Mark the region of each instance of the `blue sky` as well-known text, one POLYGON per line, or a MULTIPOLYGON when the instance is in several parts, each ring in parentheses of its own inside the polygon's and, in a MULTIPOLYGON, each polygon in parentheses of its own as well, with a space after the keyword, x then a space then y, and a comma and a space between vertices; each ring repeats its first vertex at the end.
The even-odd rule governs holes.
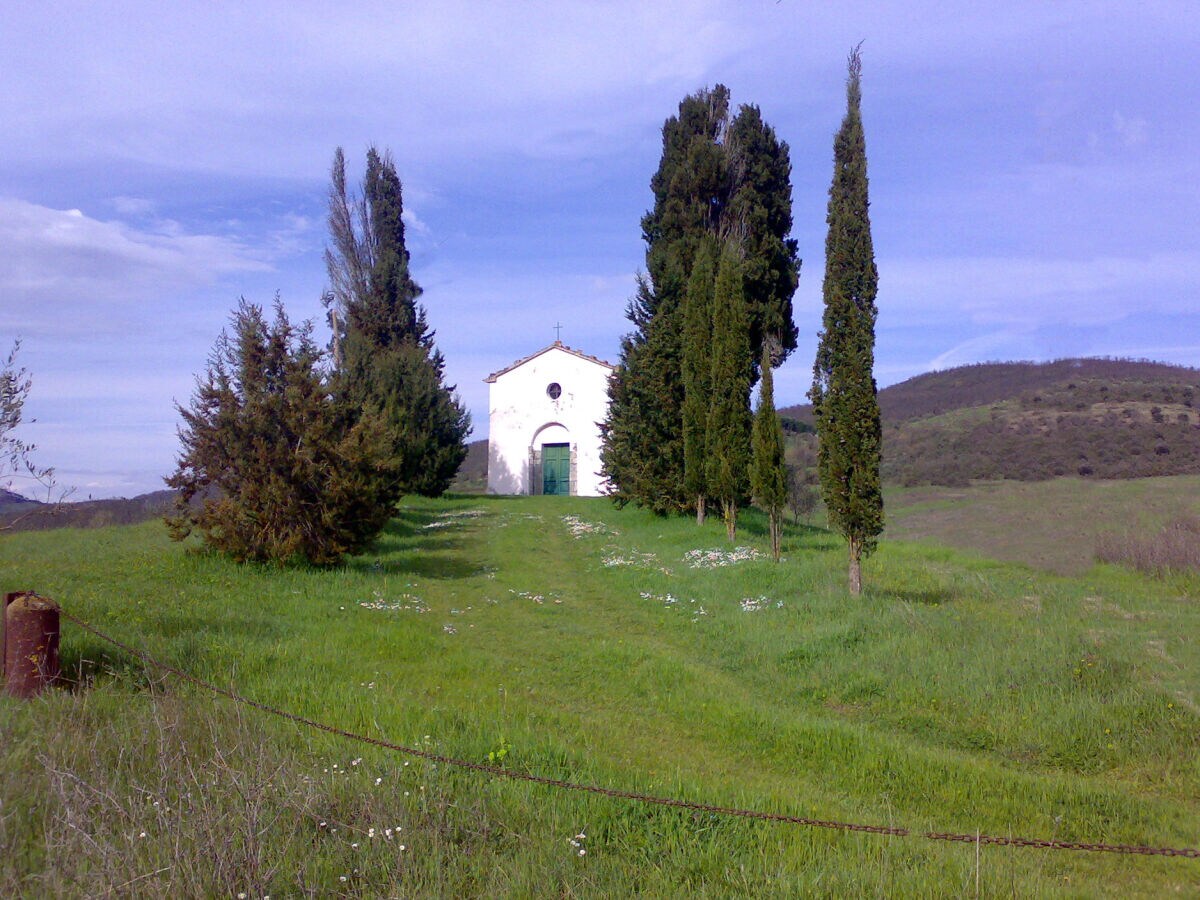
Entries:
POLYGON ((320 317, 329 165, 336 146, 343 145, 356 180, 369 143, 391 149, 404 184, 413 268, 452 381, 473 413, 476 437, 486 437, 486 375, 554 340, 554 323, 571 346, 615 362, 636 272, 645 258, 639 225, 661 149, 661 126, 684 95, 720 81, 737 102, 755 103, 792 150, 795 236, 804 264, 794 309, 801 345, 775 378, 779 405, 804 400, 820 321, 826 191, 832 174, 832 139, 844 110, 845 57, 861 39, 873 229, 880 279, 876 374, 881 387, 928 370, 977 361, 1109 354, 1200 365, 1200 17, 1194 2, 777 2, 696 3, 49 3, 12 6, 0 35, 0 339, 22 338, 21 360, 35 378, 22 433, 79 497, 128 496, 158 488, 175 463, 177 412, 239 296, 267 304, 278 290, 293 318, 320 317))

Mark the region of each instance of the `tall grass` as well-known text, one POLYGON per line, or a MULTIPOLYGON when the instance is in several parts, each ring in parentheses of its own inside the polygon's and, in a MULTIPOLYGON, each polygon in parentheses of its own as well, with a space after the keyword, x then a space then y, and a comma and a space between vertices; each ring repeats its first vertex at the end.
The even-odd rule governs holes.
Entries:
MULTIPOLYGON (((455 498, 405 504, 374 553, 331 571, 244 566, 168 544, 158 526, 9 536, 3 543, 5 589, 36 588, 97 625, 202 678, 351 731, 553 777, 805 816, 927 829, 1194 847, 1200 800, 1200 651, 1194 642, 1200 607, 1150 580, 1108 568, 1067 580, 918 545, 885 544, 865 568, 866 596, 851 602, 843 590, 844 548, 823 530, 796 526, 785 531, 784 561, 691 552, 731 550, 720 529, 576 498, 455 498)), ((141 665, 67 625, 63 654, 80 688, 0 707, 0 894, 340 895, 950 895, 972 893, 978 876, 982 895, 1149 895, 1200 888, 1195 862, 984 848, 978 872, 974 848, 736 820, 487 778, 314 734, 142 671, 141 665)), ((766 522, 748 514, 737 542, 767 556, 766 522)))
POLYGON ((1161 576, 1180 573, 1200 573, 1200 515, 1179 517, 1149 537, 1139 532, 1100 535, 1096 543, 1096 560, 1103 562, 1127 566, 1152 575, 1161 576))

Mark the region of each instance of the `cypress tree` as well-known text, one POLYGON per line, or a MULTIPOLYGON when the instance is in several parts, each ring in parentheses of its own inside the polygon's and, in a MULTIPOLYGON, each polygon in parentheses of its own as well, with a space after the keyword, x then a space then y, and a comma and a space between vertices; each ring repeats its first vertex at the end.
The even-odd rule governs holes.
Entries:
POLYGON ((870 226, 866 150, 861 114, 861 58, 857 47, 848 58, 847 111, 834 143, 834 177, 829 191, 826 263, 823 290, 825 309, 810 394, 819 439, 818 466, 822 492, 832 526, 847 540, 849 552, 849 592, 861 594, 861 559, 873 552, 883 528, 883 508, 880 476, 881 428, 876 385, 873 375, 877 280, 870 226))
POLYGON ((712 395, 711 391, 713 324, 712 297, 714 286, 714 265, 711 244, 706 243, 699 251, 692 269, 685 300, 683 345, 681 365, 684 394, 682 435, 683 441, 685 490, 695 505, 697 524, 703 524, 706 512, 707 482, 706 466, 707 448, 707 422, 712 395))
MULTIPOLYGON (((680 336, 672 327, 676 316, 662 315, 644 321, 639 330, 622 338, 621 360, 609 382, 610 403, 607 418, 601 425, 602 442, 601 457, 603 472, 613 486, 612 499, 620 506, 631 501, 661 514, 680 512, 688 501, 682 485, 683 443, 679 422, 683 399, 682 381, 671 374, 680 371, 680 336)), ((638 295, 631 308, 644 304, 650 288, 645 278, 640 278, 638 295)))
POLYGON ((349 425, 367 412, 387 422, 392 449, 388 466, 392 503, 406 492, 434 496, 446 491, 466 454, 465 439, 470 430, 469 417, 453 390, 443 383, 444 359, 434 345, 424 309, 417 301, 422 292, 410 274, 403 218, 402 186, 391 157, 370 148, 360 200, 347 197, 344 157, 340 147, 334 155, 329 219, 332 243, 325 256, 332 288, 329 297, 339 400, 349 425))
POLYGON ((651 184, 656 204, 641 220, 648 268, 626 313, 635 330, 623 340, 621 357, 609 384, 610 404, 606 421, 602 426, 602 467, 618 503, 632 501, 661 513, 684 511, 694 502, 685 485, 683 425, 684 388, 682 370, 684 302, 694 256, 717 227, 717 218, 725 197, 726 165, 721 148, 728 110, 728 90, 720 85, 683 99, 677 116, 668 119, 663 128, 663 154, 651 184))
POLYGON ((738 505, 745 497, 749 488, 747 475, 751 461, 749 396, 751 375, 748 319, 743 295, 740 262, 732 248, 727 247, 722 255, 713 292, 712 365, 710 380, 711 402, 707 423, 708 440, 707 483, 714 499, 720 502, 728 537, 734 540, 738 505))
POLYGON ((621 358, 610 382, 610 414, 602 427, 604 471, 620 504, 631 500, 661 512, 698 508, 698 472, 688 461, 696 447, 694 410, 685 411, 687 383, 696 383, 684 368, 688 353, 686 298, 691 277, 702 247, 731 239, 743 249, 748 361, 752 383, 762 342, 770 335, 784 357, 796 346, 791 304, 799 269, 795 242, 786 239, 791 226, 790 166, 787 147, 762 120, 757 107, 744 106, 730 122, 728 88, 718 85, 685 98, 663 128, 663 154, 651 184, 656 202, 641 220, 648 270, 626 312, 635 329, 623 342, 621 358))
POLYGON ((798 284, 800 267, 795 240, 788 238, 792 226, 791 169, 788 145, 778 139, 770 125, 764 123, 757 105, 744 105, 730 125, 727 143, 730 197, 722 215, 724 232, 738 240, 743 248, 742 267, 746 303, 750 324, 750 342, 753 364, 757 368, 765 344, 770 343, 776 366, 781 364, 797 346, 797 329, 793 321, 792 299, 798 284))
POLYGON ((783 431, 774 403, 772 361, 769 348, 764 348, 761 360, 761 373, 759 403, 754 417, 752 433, 753 465, 751 473, 752 494, 758 504, 768 515, 773 558, 778 563, 780 556, 782 514, 788 498, 787 477, 783 431))

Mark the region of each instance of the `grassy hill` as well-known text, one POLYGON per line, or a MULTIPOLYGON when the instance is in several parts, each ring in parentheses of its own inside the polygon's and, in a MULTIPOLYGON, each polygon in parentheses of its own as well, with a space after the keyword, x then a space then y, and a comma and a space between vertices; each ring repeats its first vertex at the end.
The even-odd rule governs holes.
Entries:
MULTIPOLYGON (((1155 363, 1124 360, 1078 359, 1044 363, 988 363, 925 374, 882 390, 879 396, 884 428, 884 478, 892 484, 963 485, 973 480, 1006 479, 1036 481, 1068 475, 1105 479, 1200 473, 1200 370, 1155 363)), ((811 426, 811 406, 785 407, 780 414, 811 426)), ((813 443, 811 435, 797 435, 792 441, 799 446, 813 443)))
MULTIPOLYGON (((1193 576, 1161 581, 1103 565, 1068 579, 931 545, 886 541, 866 565, 864 598, 846 602, 844 546, 821 529, 788 527, 783 562, 693 552, 727 550, 720 523, 660 518, 601 499, 464 497, 406 501, 375 552, 330 571, 247 566, 168 543, 160 524, 5 535, 3 581, 56 597, 73 613, 198 677, 341 728, 460 759, 589 784, 818 819, 936 831, 1177 847, 1195 846, 1200 794, 1200 584, 1193 576)), ((533 896, 959 896, 1102 896, 1189 895, 1200 890, 1196 860, 957 844, 742 819, 503 780, 379 749, 268 717, 147 669, 132 656, 66 624, 62 653, 76 684, 29 704, 0 699, 0 894, 7 896, 162 895, 533 896)), ((748 512, 739 543, 765 554, 765 522, 748 512)), ((1034 502, 1028 517, 1053 513, 1034 502)))

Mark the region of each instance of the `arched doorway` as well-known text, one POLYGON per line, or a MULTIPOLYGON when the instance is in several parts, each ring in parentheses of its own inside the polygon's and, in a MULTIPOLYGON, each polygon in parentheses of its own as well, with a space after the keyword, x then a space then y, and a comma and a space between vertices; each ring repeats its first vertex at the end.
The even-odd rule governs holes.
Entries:
POLYGON ((569 431, 559 423, 549 423, 536 431, 530 447, 531 472, 530 492, 551 495, 573 495, 573 455, 569 431))

